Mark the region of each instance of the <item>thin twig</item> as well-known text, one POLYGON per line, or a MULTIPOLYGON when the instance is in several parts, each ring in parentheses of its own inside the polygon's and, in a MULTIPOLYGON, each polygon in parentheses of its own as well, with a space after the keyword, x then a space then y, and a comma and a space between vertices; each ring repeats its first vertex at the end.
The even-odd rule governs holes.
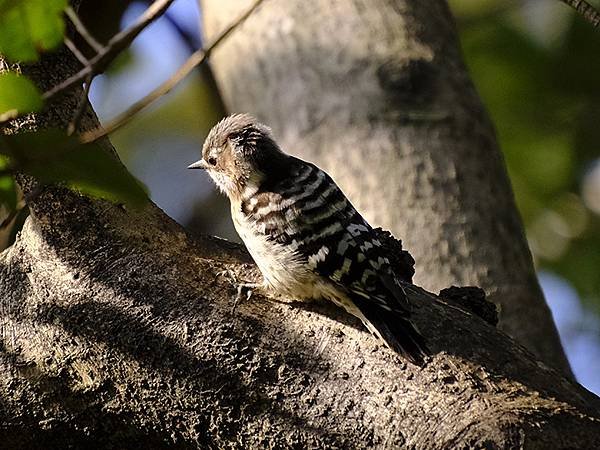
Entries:
POLYGON ((220 44, 238 26, 246 20, 262 2, 264 0, 255 0, 249 8, 242 13, 228 26, 222 31, 217 36, 211 43, 204 48, 194 52, 174 74, 166 81, 143 98, 132 105, 102 128, 89 132, 85 133, 81 136, 82 142, 86 143, 94 141, 113 132, 128 122, 139 112, 170 91, 180 82, 197 66, 206 60, 214 48, 220 44))
POLYGON ((163 14, 174 0, 157 0, 151 5, 145 11, 132 26, 118 33, 110 39, 106 46, 102 47, 94 57, 90 60, 88 64, 77 73, 62 82, 45 93, 42 98, 47 101, 54 96, 59 93, 86 79, 90 75, 94 76, 104 70, 123 50, 128 47, 131 43, 150 23, 163 14))
POLYGON ((77 128, 78 125, 86 106, 91 85, 93 78, 91 74, 87 78, 85 82, 85 87, 83 91, 76 110, 67 128, 67 133, 69 136, 73 134, 77 128))
POLYGON ((564 3, 568 5, 574 9, 589 23, 596 28, 600 26, 600 12, 594 8, 594 7, 584 0, 560 0, 564 3))
POLYGON ((89 62, 85 56, 81 53, 72 40, 71 40, 67 37, 65 37, 64 42, 67 47, 76 57, 83 66, 85 66, 89 64, 89 62))
POLYGON ((89 46, 99 53, 102 49, 102 45, 94 38, 81 21, 76 13, 70 5, 65 10, 66 14, 74 26, 77 32, 82 36, 89 46))

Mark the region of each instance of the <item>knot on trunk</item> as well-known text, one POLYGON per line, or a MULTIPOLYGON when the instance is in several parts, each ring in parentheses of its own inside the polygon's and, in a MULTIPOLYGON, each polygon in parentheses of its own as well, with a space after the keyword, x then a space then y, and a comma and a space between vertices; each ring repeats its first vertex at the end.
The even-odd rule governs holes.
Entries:
POLYGON ((431 99, 431 93, 434 92, 433 86, 437 75, 437 70, 434 64, 429 60, 413 58, 401 58, 395 57, 383 62, 377 69, 376 73, 379 84, 383 90, 390 94, 410 102, 414 102, 418 99, 425 101, 431 99))
POLYGON ((475 314, 492 326, 496 326, 499 320, 496 305, 486 299, 486 295, 484 290, 475 286, 469 286, 463 287, 451 286, 440 291, 439 296, 456 306, 468 312, 475 314))

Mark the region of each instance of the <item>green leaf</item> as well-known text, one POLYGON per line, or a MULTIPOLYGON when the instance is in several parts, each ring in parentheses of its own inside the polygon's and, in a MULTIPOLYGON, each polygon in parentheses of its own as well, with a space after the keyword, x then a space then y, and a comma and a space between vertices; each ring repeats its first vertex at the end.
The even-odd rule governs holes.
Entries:
POLYGON ((38 52, 50 50, 58 46, 63 40, 65 25, 62 13, 68 4, 68 0, 0 0, 0 53, 12 60, 25 61, 35 61, 38 57, 38 52))
MULTIPOLYGON (((8 209, 12 210, 16 210, 16 200, 17 198, 15 185, 13 177, 10 175, 0 176, 0 204, 5 205, 8 209)), ((9 164, 9 158, 3 155, 0 155, 0 170, 3 170, 7 168, 9 164)))
POLYGON ((26 77, 17 75, 13 72, 0 73, 0 122, 13 118, 21 114, 37 111, 41 108, 43 103, 41 93, 37 87, 26 77))
POLYGON ((141 206, 147 202, 147 194, 142 184, 133 177, 116 157, 110 154, 97 143, 83 144, 75 137, 70 137, 60 130, 45 130, 32 133, 24 133, 13 136, 5 136, 3 141, 0 141, 0 153, 11 156, 17 167, 32 175, 42 182, 61 182, 74 189, 90 196, 108 199, 117 202, 123 202, 133 206, 141 206))

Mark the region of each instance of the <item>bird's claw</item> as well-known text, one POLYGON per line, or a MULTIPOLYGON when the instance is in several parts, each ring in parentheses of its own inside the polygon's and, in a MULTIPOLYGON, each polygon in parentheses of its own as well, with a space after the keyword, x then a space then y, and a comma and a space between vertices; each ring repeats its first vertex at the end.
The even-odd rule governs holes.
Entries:
POLYGON ((250 299, 253 293, 253 289, 256 289, 259 285, 256 283, 237 283, 237 292, 232 309, 232 313, 235 312, 235 309, 242 299, 243 295, 243 291, 246 289, 247 290, 246 295, 246 300, 250 299))
POLYGON ((244 282, 240 282, 238 278, 236 273, 231 269, 225 269, 217 274, 218 276, 222 276, 228 279, 228 281, 236 287, 237 291, 232 309, 232 313, 234 312, 237 306, 243 299, 243 291, 247 289, 246 296, 246 300, 249 300, 253 294, 253 290, 260 287, 259 283, 244 282))

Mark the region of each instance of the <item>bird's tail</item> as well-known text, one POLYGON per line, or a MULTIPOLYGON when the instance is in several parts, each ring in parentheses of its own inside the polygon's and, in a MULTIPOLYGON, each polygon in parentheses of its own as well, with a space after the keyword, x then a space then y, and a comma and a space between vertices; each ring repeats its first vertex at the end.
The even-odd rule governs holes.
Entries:
POLYGON ((414 364, 420 366, 424 366, 424 358, 430 354, 424 339, 411 321, 405 318, 399 317, 395 315, 390 315, 384 322, 371 322, 376 329, 376 333, 386 344, 389 347, 407 359, 414 364))
POLYGON ((357 305, 364 317, 363 321, 370 331, 384 341, 387 346, 405 358, 412 363, 419 366, 423 366, 425 357, 431 354, 423 338, 418 330, 410 320, 406 312, 387 311, 375 304, 369 304, 364 301, 357 305))

